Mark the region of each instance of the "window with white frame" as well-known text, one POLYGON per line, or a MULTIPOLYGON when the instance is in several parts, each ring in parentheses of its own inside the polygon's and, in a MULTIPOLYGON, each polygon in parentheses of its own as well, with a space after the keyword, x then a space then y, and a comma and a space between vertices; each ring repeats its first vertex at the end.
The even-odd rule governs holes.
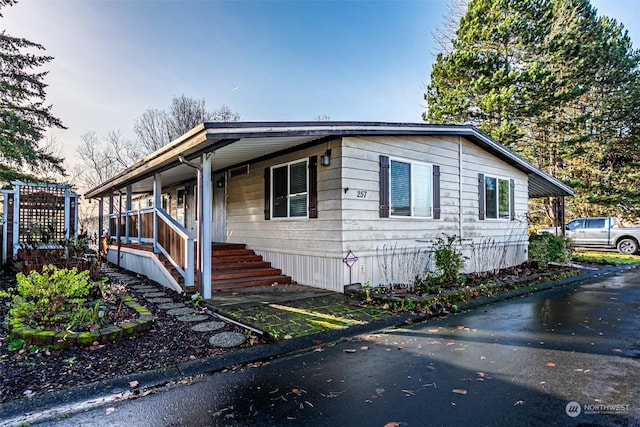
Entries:
POLYGON ((271 210, 273 218, 296 218, 308 216, 308 160, 302 160, 276 166, 271 168, 271 210))
POLYGON ((511 203, 513 203, 511 199, 510 180, 506 179, 488 176, 484 176, 485 198, 485 219, 510 219, 511 215, 511 203))
POLYGON ((433 172, 432 165, 422 163, 391 159, 390 164, 390 212, 392 216, 429 217, 433 217, 433 172))

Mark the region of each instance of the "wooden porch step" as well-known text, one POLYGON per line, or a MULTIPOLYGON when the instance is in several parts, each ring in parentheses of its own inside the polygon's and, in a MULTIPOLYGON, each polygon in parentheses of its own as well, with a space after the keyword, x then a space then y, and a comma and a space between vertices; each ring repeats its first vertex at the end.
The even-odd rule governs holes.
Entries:
POLYGON ((212 250, 211 254, 212 258, 216 257, 233 256, 242 256, 255 255, 254 251, 249 249, 220 249, 216 250, 212 250))
POLYGON ((242 279, 216 280, 212 280, 212 292, 219 291, 249 287, 270 286, 276 284, 287 284, 292 283, 291 277, 283 275, 272 275, 274 276, 269 276, 251 279, 242 279))
POLYGON ((263 260, 262 256, 253 254, 254 255, 242 255, 220 256, 216 256, 211 258, 212 264, 222 264, 237 263, 258 262, 263 260))
POLYGON ((212 243, 212 251, 223 250, 229 250, 246 249, 246 244, 236 243, 212 243))
POLYGON ((220 271, 216 271, 212 273, 212 280, 221 280, 241 278, 248 278, 268 276, 272 276, 281 275, 282 271, 280 269, 270 268, 261 268, 257 269, 253 269, 233 270, 220 271))
POLYGON ((246 269, 254 269, 271 268, 271 262, 261 261, 250 261, 248 262, 226 262, 224 263, 220 262, 212 264, 212 272, 221 271, 239 270, 246 269))

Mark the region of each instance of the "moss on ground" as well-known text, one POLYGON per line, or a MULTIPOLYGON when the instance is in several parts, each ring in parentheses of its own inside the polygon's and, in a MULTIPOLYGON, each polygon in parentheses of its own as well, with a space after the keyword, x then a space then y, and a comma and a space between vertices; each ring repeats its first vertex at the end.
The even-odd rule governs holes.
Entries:
POLYGON ((360 307, 349 304, 349 298, 341 294, 331 295, 277 304, 263 304, 226 310, 223 314, 249 324, 268 333, 275 339, 300 337, 328 330, 343 328, 393 316, 391 312, 372 307, 360 307))

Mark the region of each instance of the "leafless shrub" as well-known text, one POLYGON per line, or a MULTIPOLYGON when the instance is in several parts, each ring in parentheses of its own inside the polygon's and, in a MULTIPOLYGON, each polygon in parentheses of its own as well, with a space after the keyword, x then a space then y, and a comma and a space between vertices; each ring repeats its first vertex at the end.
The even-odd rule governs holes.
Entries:
POLYGON ((416 276, 421 276, 424 272, 432 263, 433 253, 426 248, 420 248, 398 247, 397 243, 393 245, 385 244, 380 248, 376 248, 376 253, 379 266, 384 282, 382 285, 387 286, 400 285, 406 287, 409 291, 413 291, 414 284, 416 276))

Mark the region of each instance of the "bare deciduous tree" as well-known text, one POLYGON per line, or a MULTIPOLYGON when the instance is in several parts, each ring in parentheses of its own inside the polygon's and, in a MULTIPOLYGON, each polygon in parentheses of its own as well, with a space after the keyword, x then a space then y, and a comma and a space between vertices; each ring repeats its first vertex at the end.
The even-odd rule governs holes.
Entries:
POLYGON ((78 149, 78 153, 81 163, 74 168, 74 173, 79 174, 79 182, 84 189, 92 188, 109 179, 125 168, 141 158, 141 155, 132 142, 125 139, 119 131, 110 131, 100 139, 95 132, 91 131, 81 135, 81 144, 78 149))
POLYGON ((156 109, 147 109, 140 117, 136 119, 134 126, 134 130, 139 142, 144 150, 149 153, 157 150, 172 139, 169 134, 165 125, 167 121, 166 112, 156 109))
POLYGON ((173 98, 168 111, 153 109, 146 110, 135 122, 134 129, 140 146, 147 154, 157 150, 171 141, 179 137, 200 124, 206 122, 230 122, 240 120, 240 115, 225 104, 218 109, 210 111, 206 110, 206 103, 204 99, 195 99, 184 95, 173 98))
POLYGON ((460 19, 466 12, 468 0, 451 0, 447 6, 447 15, 444 16, 441 24, 436 27, 432 34, 434 40, 439 49, 438 53, 445 55, 449 54, 452 50, 452 42, 456 37, 456 32, 459 26, 460 19))

